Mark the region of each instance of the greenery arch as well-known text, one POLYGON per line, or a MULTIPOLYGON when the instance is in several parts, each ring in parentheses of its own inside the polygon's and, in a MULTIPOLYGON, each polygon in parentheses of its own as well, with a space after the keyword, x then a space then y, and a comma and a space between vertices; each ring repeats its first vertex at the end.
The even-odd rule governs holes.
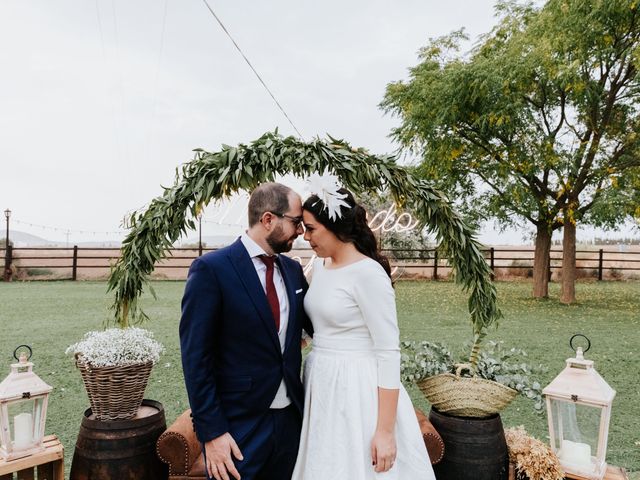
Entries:
POLYGON ((476 364, 479 347, 488 327, 496 322, 502 316, 496 305, 496 290, 490 278, 491 273, 472 231, 453 210, 443 194, 435 190, 424 180, 416 178, 404 167, 397 164, 394 157, 371 155, 363 148, 352 148, 347 142, 329 137, 328 141, 318 139, 307 143, 293 137, 283 137, 276 132, 268 132, 248 145, 224 146, 221 151, 211 153, 197 148, 193 160, 176 170, 174 186, 164 188, 164 193, 151 201, 144 211, 132 213, 128 219, 129 232, 123 243, 121 256, 115 265, 108 282, 108 290, 116 293, 113 305, 115 323, 122 327, 148 318, 138 306, 138 300, 145 286, 155 295, 148 279, 157 261, 165 257, 166 252, 187 229, 195 230, 195 220, 202 206, 213 200, 223 198, 239 190, 251 190, 261 183, 273 180, 276 174, 293 174, 300 177, 327 170, 339 176, 344 184, 357 195, 381 189, 390 192, 398 205, 410 208, 427 228, 436 235, 440 251, 449 258, 456 280, 469 295, 468 305, 473 329, 473 343, 469 363, 476 364))

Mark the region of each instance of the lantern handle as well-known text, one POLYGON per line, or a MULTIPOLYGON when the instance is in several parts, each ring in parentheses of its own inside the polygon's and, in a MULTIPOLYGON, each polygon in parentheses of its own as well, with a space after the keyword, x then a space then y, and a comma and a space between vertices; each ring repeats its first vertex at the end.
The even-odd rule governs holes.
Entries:
POLYGON ((17 355, 16 355, 19 349, 23 347, 25 347, 29 350, 29 354, 27 360, 29 360, 32 356, 32 349, 29 345, 23 344, 24 345, 19 345, 14 351, 13 356, 18 362, 19 360, 19 359, 17 355))
POLYGON ((583 353, 585 353, 590 350, 591 344, 589 338, 582 334, 574 334, 571 338, 569 342, 570 346, 575 353, 577 350, 577 348, 573 346, 573 342, 576 337, 580 337, 584 338, 587 342, 587 346, 583 353))

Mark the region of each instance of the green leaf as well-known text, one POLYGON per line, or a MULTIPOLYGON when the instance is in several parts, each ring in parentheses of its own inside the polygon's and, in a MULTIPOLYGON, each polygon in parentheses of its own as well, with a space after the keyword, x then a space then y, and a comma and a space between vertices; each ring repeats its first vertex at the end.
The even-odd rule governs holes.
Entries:
POLYGON ((218 184, 221 184, 225 179, 229 172, 231 167, 229 166, 227 166, 221 173, 217 181, 218 184))

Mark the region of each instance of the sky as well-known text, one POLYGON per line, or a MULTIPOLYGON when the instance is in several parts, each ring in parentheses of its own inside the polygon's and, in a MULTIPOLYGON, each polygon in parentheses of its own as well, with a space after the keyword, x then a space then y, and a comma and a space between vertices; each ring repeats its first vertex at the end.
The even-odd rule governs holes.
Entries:
MULTIPOLYGON (((284 136, 296 133, 204 4, 204 0, 2 0, 0 10, 0 209, 11 208, 11 228, 54 240, 86 241, 122 239, 121 221, 126 214, 143 207, 173 181, 176 167, 191 159, 194 147, 214 151, 222 146, 249 142, 277 127, 284 136)), ((407 69, 418 62, 417 51, 431 39, 464 27, 472 40, 489 31, 495 22, 493 0, 395 0, 305 1, 297 0, 245 1, 208 1, 211 6, 306 140, 329 134, 383 155, 398 148, 387 135, 399 120, 385 115, 379 108, 387 83, 407 78, 407 69)), ((242 228, 218 225, 222 212, 213 205, 205 211, 204 235, 226 234, 242 228)), ((499 234, 489 225, 479 235, 486 243, 519 243, 523 236, 521 229, 499 234)))

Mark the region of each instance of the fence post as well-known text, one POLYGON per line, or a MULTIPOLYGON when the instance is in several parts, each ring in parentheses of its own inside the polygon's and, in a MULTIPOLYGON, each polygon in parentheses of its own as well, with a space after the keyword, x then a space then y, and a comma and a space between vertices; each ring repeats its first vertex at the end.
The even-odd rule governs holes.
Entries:
POLYGON ((5 239, 5 257, 4 280, 6 282, 10 282, 12 279, 12 271, 11 267, 12 263, 12 254, 13 246, 9 243, 8 239, 5 239))
POLYGON ((77 280, 77 270, 78 250, 78 246, 74 244, 73 253, 72 276, 72 280, 75 281, 77 280))
POLYGON ((548 265, 547 263, 548 271, 548 280, 550 283, 552 276, 551 257, 551 255, 552 249, 549 250, 548 265))
POLYGON ((491 246, 490 251, 490 268, 492 273, 491 274, 491 281, 495 280, 495 248, 491 246))
POLYGON ((599 257, 598 276, 598 280, 601 281, 603 280, 603 249, 600 249, 599 252, 599 257))
POLYGON ((433 276, 433 280, 438 280, 438 251, 436 248, 434 251, 434 261, 433 276))

